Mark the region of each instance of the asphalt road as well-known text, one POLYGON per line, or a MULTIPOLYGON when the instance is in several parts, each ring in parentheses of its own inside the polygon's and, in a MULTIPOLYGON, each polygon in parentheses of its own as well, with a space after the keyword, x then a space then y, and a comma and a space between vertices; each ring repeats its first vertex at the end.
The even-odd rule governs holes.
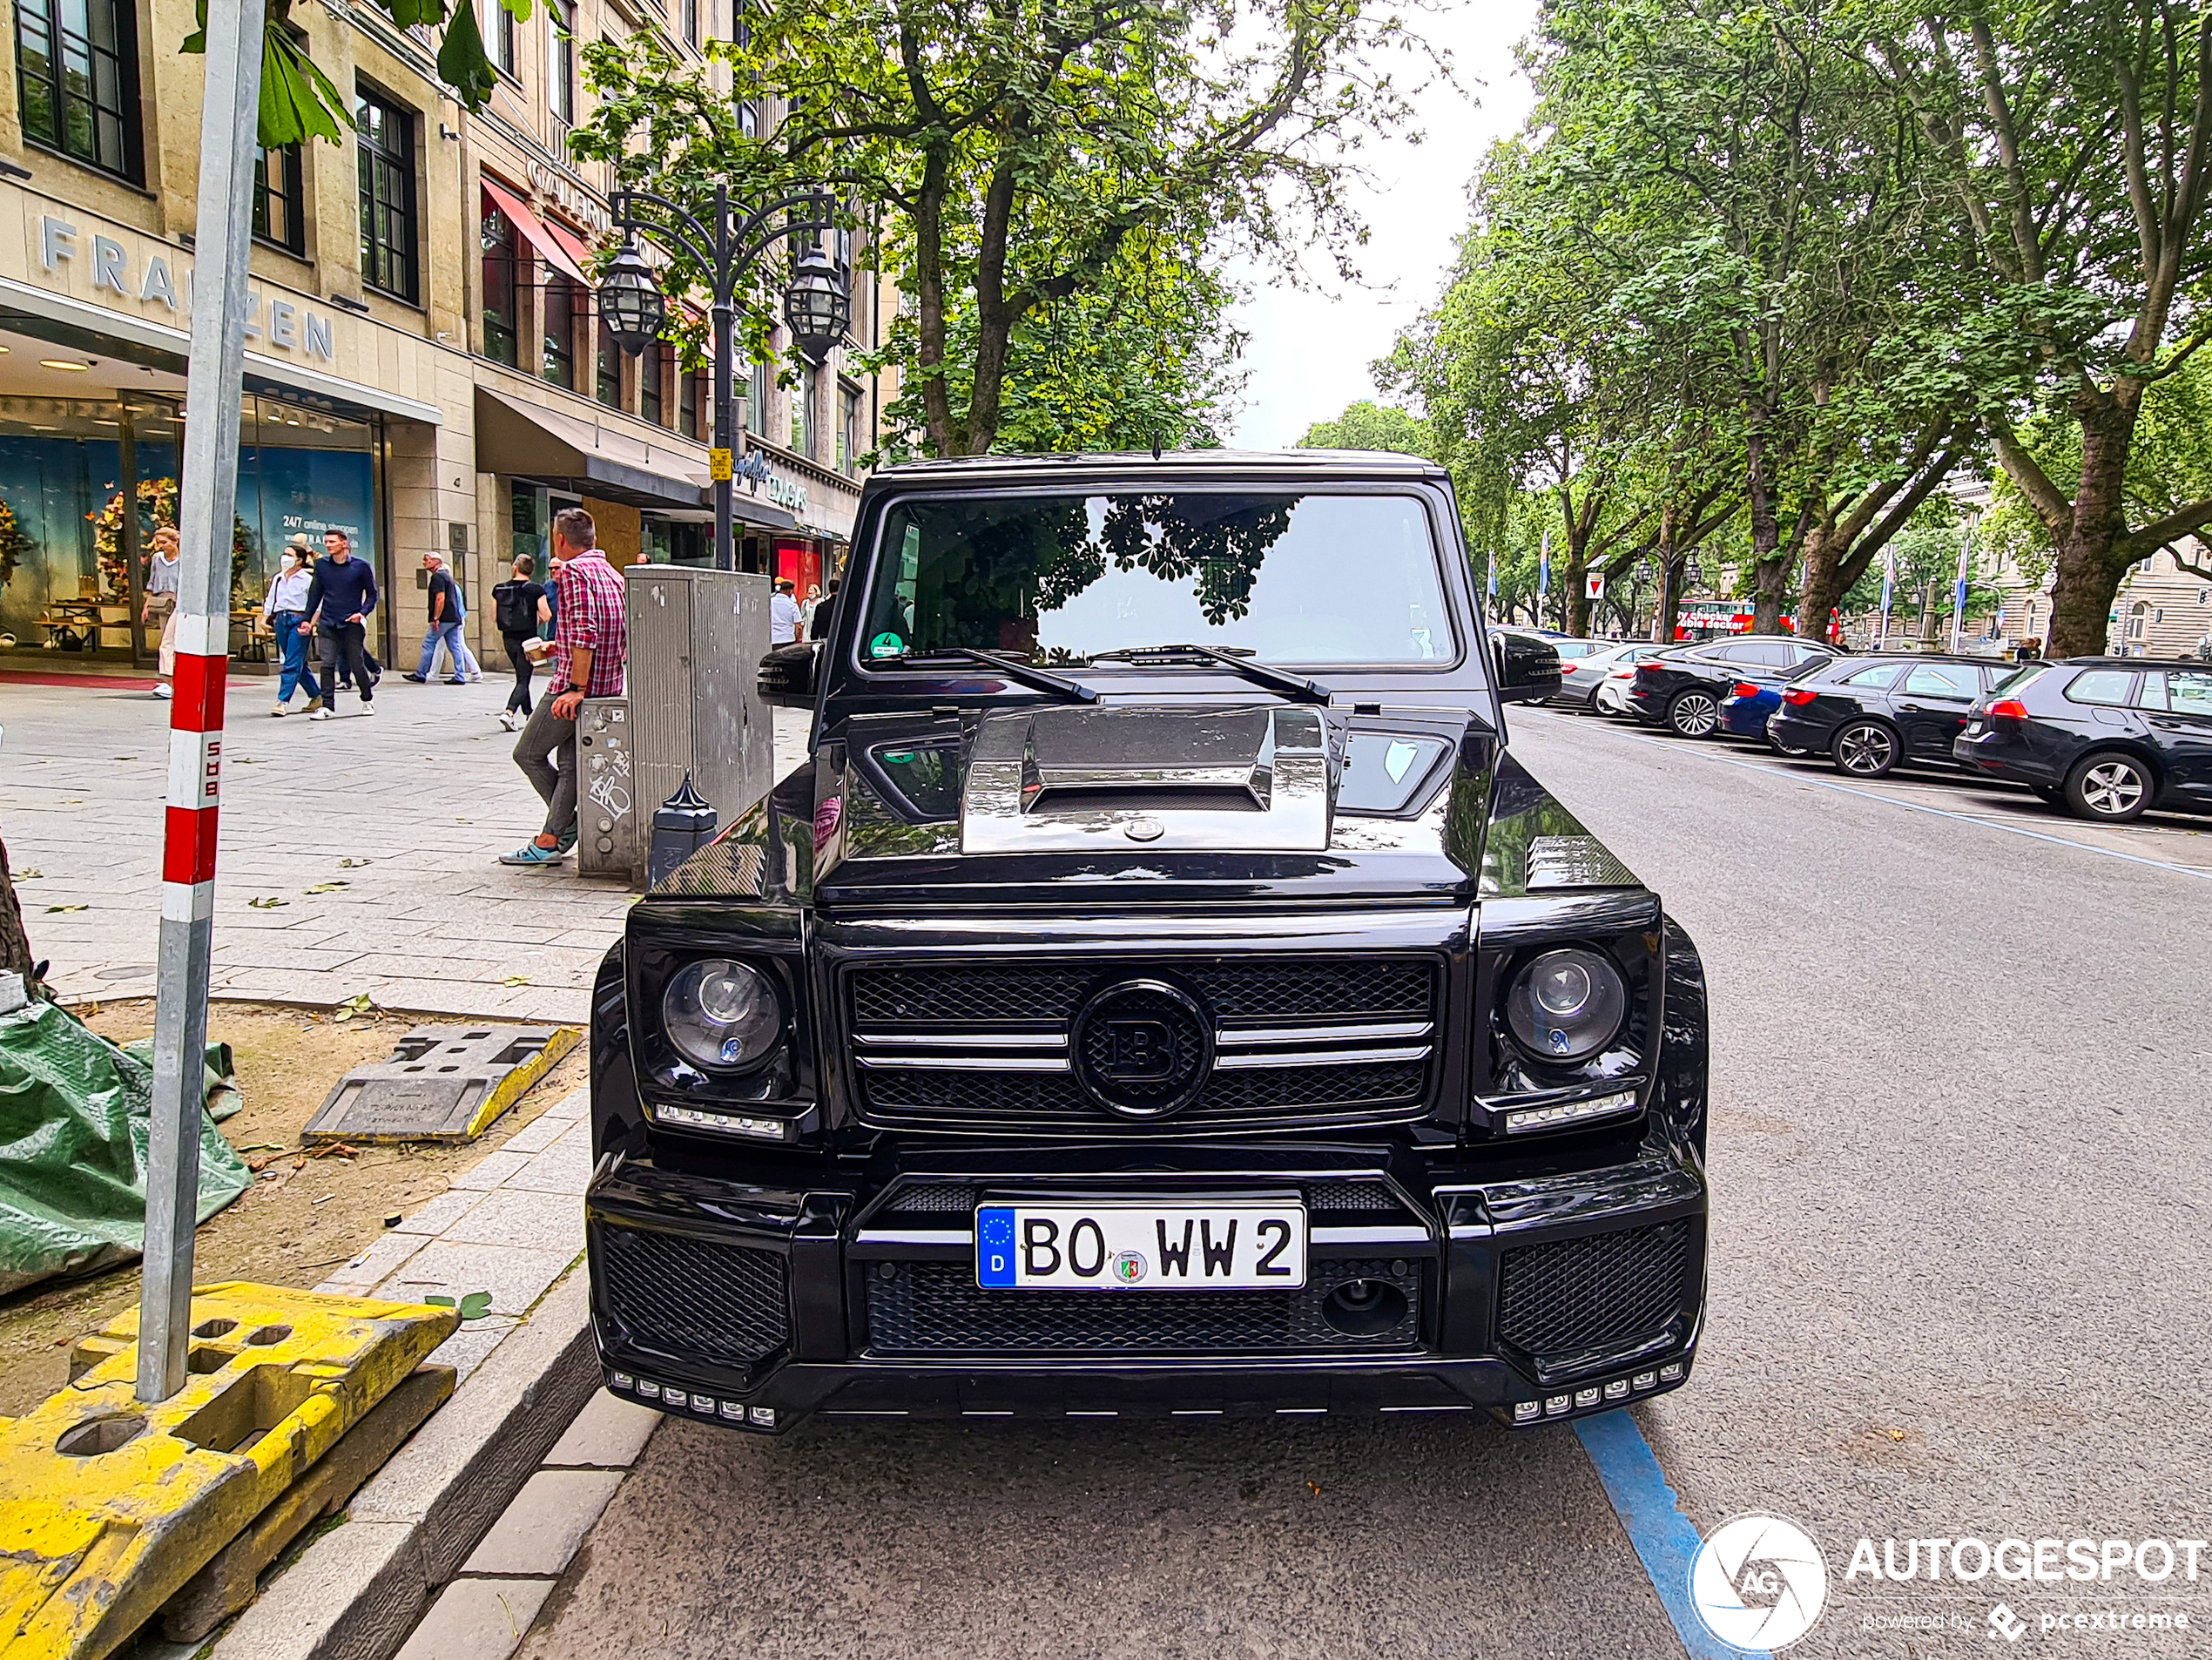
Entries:
MULTIPOLYGON (((1842 790, 1827 770, 1536 710, 1514 715, 1514 751, 1665 899, 1702 945, 1712 988, 1715 1088, 1710 1318, 1693 1385, 1635 1413, 1686 1512, 1702 1529, 1755 1509, 1793 1518, 1822 1546, 1831 1586, 1827 1614, 1792 1655, 2187 1654, 2212 1649, 2212 1550, 2196 1583, 1885 1584, 1845 1576, 1858 1539, 1944 1538, 2212 1538, 2212 1441, 2202 1424, 2212 1363, 2212 821, 2163 820, 2132 833, 2074 827, 2029 800, 1910 779, 1842 790), (2188 1631, 2044 1632, 2045 1615, 2186 1613, 2188 1631), (2029 1623, 2011 1646, 1987 1630, 2000 1600, 2029 1623), (1956 1622, 1936 1632, 1873 1625, 1899 1616, 1956 1622)), ((1203 1427, 812 1427, 774 1443, 665 1423, 603 1516, 523 1651, 533 1656, 1649 1657, 1684 1652, 1581 1443, 1559 1429, 1515 1437, 1473 1422, 1312 1420, 1203 1427)))

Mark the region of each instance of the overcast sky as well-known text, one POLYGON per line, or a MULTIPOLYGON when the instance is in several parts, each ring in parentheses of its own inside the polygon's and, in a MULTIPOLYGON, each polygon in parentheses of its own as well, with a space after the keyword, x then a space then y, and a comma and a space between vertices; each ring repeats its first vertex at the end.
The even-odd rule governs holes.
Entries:
POLYGON ((1322 261, 1311 266, 1312 285, 1300 291, 1249 267, 1237 273, 1253 294, 1234 314, 1249 335, 1244 406, 1227 440, 1233 446, 1269 449, 1294 444, 1312 422, 1336 416, 1349 402, 1377 395, 1367 367, 1437 294, 1467 217, 1465 188, 1474 165, 1494 139, 1513 132, 1527 114, 1530 94, 1514 64, 1511 49, 1532 25, 1536 0, 1441 0, 1439 10, 1413 14, 1412 21, 1430 41, 1450 51, 1460 89, 1437 84, 1418 98, 1417 120, 1426 141, 1371 143, 1362 158, 1371 177, 1352 199, 1372 235, 1358 257, 1366 285, 1345 288, 1322 261))

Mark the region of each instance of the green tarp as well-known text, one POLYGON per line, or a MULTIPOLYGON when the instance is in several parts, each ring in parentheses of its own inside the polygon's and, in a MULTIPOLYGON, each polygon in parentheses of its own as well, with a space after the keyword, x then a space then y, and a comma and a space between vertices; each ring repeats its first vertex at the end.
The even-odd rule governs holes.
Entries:
MULTIPOLYGON (((132 1045, 138 1055, 103 1039, 57 1005, 37 1001, 0 1018, 0 1296, 51 1276, 81 1274, 137 1258, 142 1251, 152 1084, 149 1044, 132 1045)), ((207 1112, 202 1112, 198 1219, 202 1224, 249 1187, 253 1178, 207 1112)), ((227 1116, 238 1104, 227 1046, 209 1046, 209 1103, 227 1116)))

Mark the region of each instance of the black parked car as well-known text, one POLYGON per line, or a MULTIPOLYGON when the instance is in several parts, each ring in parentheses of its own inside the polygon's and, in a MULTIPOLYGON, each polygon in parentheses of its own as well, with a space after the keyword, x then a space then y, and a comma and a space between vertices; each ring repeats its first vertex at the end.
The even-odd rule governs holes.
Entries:
POLYGON ((1664 651, 1638 666, 1628 695, 1629 709, 1646 724, 1665 725, 1686 739, 1711 737, 1721 726, 1721 705, 1737 684, 1761 673, 1780 678, 1812 658, 1836 656, 1832 649, 1817 642, 1784 636, 1730 637, 1664 651))
POLYGON ((1428 462, 1377 453, 986 459, 886 468, 865 486, 841 605, 821 651, 773 653, 763 688, 813 709, 810 760, 636 905, 594 988, 590 1263, 606 1385, 677 1414, 772 1433, 809 1416, 1483 1411, 1520 1426, 1572 1417, 1674 1387, 1689 1375, 1704 1304, 1707 1012, 1698 954, 1662 907, 1505 748, 1505 704, 1556 690, 1558 657, 1541 641, 1486 643, 1447 475, 1428 462))
POLYGON ((2047 800, 2085 818, 2115 822, 2134 819, 2149 807, 2212 811, 2212 666, 2199 661, 2081 658, 2021 666, 1973 712, 1953 746, 1957 760, 1980 774, 2027 784, 2047 800))
POLYGON ((1816 665, 1782 688, 1780 706, 1767 722, 1767 734, 1775 744, 1828 756, 1844 773, 1876 779, 1908 762, 1953 765, 1952 743, 1966 725, 1976 703, 2014 670, 2011 665, 1960 656, 1851 656, 1816 665))

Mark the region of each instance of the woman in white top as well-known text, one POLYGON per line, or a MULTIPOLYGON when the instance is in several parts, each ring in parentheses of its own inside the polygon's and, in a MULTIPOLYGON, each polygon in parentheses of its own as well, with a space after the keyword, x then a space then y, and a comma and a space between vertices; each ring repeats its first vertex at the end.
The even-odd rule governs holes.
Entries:
POLYGON ((153 531, 144 588, 140 623, 152 624, 158 617, 161 629, 158 652, 158 671, 162 678, 153 688, 152 696, 161 699, 173 695, 169 682, 173 677, 175 657, 175 619, 180 582, 179 537, 175 528, 163 524, 153 531))
POLYGON ((295 689, 304 689, 309 696, 307 709, 313 711, 321 706, 320 688, 307 662, 308 639, 300 631, 313 572, 303 536, 284 548, 280 572, 270 584, 262 606, 262 620, 275 634, 282 652, 280 693, 271 713, 280 718, 288 712, 288 703, 295 689))

